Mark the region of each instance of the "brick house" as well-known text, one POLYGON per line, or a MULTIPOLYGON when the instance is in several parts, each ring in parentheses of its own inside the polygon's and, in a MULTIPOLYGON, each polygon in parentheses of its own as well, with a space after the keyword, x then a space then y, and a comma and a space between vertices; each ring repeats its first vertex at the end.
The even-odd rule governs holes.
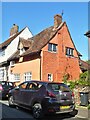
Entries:
POLYGON ((56 82, 60 82, 63 80, 63 76, 67 74, 69 80, 74 80, 78 79, 81 71, 79 65, 80 54, 77 50, 71 37, 68 27, 66 23, 62 21, 62 16, 60 15, 55 15, 54 18, 54 25, 45 29, 38 34, 27 40, 22 38, 19 39, 18 49, 16 53, 10 58, 7 60, 16 62, 14 63, 10 70, 12 75, 13 81, 19 83, 28 80, 38 80, 56 82))

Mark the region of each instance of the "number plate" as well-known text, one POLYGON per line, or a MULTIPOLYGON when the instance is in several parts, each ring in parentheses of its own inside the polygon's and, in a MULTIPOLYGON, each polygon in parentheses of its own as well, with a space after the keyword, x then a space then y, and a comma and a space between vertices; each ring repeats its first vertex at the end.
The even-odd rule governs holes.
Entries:
POLYGON ((60 109, 69 109, 71 107, 69 106, 60 106, 60 109))

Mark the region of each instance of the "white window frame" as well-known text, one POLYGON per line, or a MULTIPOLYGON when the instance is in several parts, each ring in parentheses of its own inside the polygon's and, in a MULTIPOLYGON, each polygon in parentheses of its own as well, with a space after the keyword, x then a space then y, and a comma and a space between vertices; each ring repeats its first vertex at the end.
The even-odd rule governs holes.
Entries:
POLYGON ((48 51, 51 52, 57 52, 57 44, 49 43, 48 46, 48 51), (51 45, 51 50, 49 49, 49 45, 51 45), (56 50, 54 50, 54 44, 56 48, 56 50))
POLYGON ((73 57, 74 56, 73 51, 75 49, 68 47, 66 47, 66 55, 68 56, 72 56, 73 57))
POLYGON ((14 80, 16 81, 20 81, 20 74, 19 73, 15 73, 14 76, 14 80))
POLYGON ((24 81, 28 81, 32 80, 32 72, 25 72, 24 75, 24 81))
POLYGON ((49 73, 48 74, 48 81, 52 82, 53 80, 53 74, 49 73))

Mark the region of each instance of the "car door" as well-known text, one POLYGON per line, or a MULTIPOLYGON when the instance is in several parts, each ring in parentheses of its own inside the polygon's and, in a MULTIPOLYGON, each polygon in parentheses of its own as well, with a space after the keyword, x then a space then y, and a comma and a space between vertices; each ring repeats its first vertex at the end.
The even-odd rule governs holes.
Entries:
POLYGON ((24 102, 23 96, 25 93, 26 88, 28 84, 28 82, 25 82, 21 84, 17 87, 16 88, 14 92, 14 95, 13 95, 16 103, 21 104, 25 103, 24 102))
POLYGON ((23 94, 24 105, 29 106, 27 107, 31 106, 31 104, 34 98, 35 99, 37 97, 38 91, 39 90, 38 85, 36 82, 30 82, 27 87, 26 92, 25 90, 25 94, 23 94), (26 98, 27 98, 27 99, 26 100, 26 98))

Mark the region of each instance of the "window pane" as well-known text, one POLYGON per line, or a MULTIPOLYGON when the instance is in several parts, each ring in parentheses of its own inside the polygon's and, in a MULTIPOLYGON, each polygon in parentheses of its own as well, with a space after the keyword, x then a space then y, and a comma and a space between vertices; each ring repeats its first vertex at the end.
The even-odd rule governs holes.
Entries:
POLYGON ((70 55, 73 56, 73 49, 70 49, 70 55))
POLYGON ((20 86, 21 89, 26 89, 27 83, 25 83, 21 85, 20 86))
POLYGON ((16 81, 20 81, 20 74, 14 74, 14 80, 16 81))
POLYGON ((66 48, 66 55, 71 56, 73 56, 73 48, 66 48))
POLYGON ((32 78, 32 73, 30 72, 28 72, 24 74, 24 80, 26 81, 30 81, 32 78))
POLYGON ((57 45, 53 44, 53 51, 56 52, 57 50, 57 45))
POLYGON ((48 74, 48 81, 52 81, 52 74, 48 74))
POLYGON ((52 51, 52 44, 49 43, 48 46, 48 50, 51 51, 52 51))

